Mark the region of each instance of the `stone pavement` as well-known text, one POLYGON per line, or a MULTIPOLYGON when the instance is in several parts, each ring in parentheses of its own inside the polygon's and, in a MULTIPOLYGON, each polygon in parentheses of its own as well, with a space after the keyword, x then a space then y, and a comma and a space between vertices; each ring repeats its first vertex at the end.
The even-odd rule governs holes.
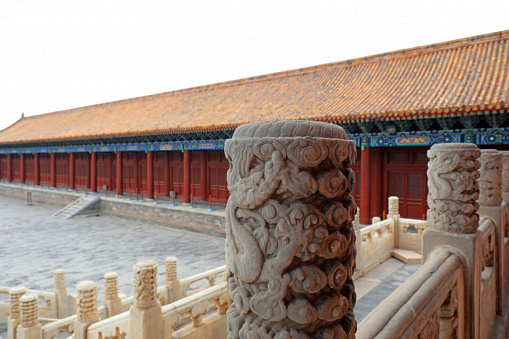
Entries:
MULTIPOLYGON (((224 250, 226 240, 108 216, 80 218, 67 220, 50 216, 62 207, 56 205, 37 203, 32 206, 26 206, 23 200, 0 195, 0 286, 14 287, 22 285, 30 289, 48 291, 53 291, 53 272, 60 267, 66 271, 67 288, 69 293, 76 293, 75 289, 78 283, 84 280, 94 280, 98 285, 99 300, 103 299, 104 291, 103 274, 115 270, 119 275, 119 292, 132 296, 132 267, 138 261, 144 259, 153 259, 159 265, 158 280, 160 285, 164 279, 164 259, 168 256, 176 256, 178 260, 178 278, 184 278, 225 264, 224 250)), ((394 258, 393 257, 355 281, 357 296, 357 303, 355 309, 356 318, 359 322, 384 299, 418 269, 421 265, 406 265, 394 258)), ((9 297, 4 295, 1 299, 5 300, 9 297)), ((0 331, 0 338, 5 334, 0 331)))
POLYGON ((148 227, 144 224, 128 220, 105 216, 81 218, 66 220, 50 215, 62 208, 55 205, 36 203, 33 207, 26 206, 24 201, 10 197, 0 196, 0 270, 0 286, 12 287, 22 285, 30 289, 49 291, 53 291, 53 272, 60 267, 66 271, 67 290, 73 294, 78 283, 84 280, 94 280, 98 285, 99 301, 103 294, 103 274, 115 270, 119 275, 119 292, 132 296, 132 267, 138 261, 144 259, 153 259, 159 265, 158 280, 161 284, 164 278, 164 258, 170 256, 176 256, 178 260, 178 277, 182 278, 202 272, 225 264, 224 249, 226 240, 157 226, 148 227))

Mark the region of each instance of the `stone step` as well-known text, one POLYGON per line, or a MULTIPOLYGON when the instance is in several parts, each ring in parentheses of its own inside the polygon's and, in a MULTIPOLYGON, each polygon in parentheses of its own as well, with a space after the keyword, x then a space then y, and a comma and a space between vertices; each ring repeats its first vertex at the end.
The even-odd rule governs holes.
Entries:
POLYGON ((393 256, 397 259, 405 263, 406 264, 421 264, 421 260, 422 260, 421 254, 411 250, 397 248, 393 250, 393 256))

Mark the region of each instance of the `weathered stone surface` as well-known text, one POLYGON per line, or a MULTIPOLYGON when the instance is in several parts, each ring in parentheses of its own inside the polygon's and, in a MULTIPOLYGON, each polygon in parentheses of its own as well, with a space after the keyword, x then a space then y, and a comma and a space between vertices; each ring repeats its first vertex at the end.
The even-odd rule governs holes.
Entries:
POLYGON ((480 193, 478 201, 479 205, 486 206, 500 206, 502 202, 502 154, 495 150, 487 149, 489 150, 482 150, 481 155, 479 159, 480 165, 479 171, 480 175, 478 180, 480 193))
POLYGON ((477 182, 479 175, 478 169, 480 165, 477 159, 480 155, 480 150, 474 144, 463 144, 451 143, 433 145, 428 152, 429 161, 427 174, 428 178, 428 221, 430 229, 455 233, 476 233, 478 225, 479 217, 477 213, 479 207, 476 202, 479 197, 479 186, 477 182))
POLYGON ((225 145, 226 156, 230 163, 227 179, 231 194, 226 211, 228 282, 233 303, 228 313, 228 338, 297 338, 324 337, 353 338, 356 328, 353 310, 356 299, 352 277, 355 260, 355 234, 352 225, 357 207, 351 195, 355 181, 353 172, 349 167, 351 161, 357 157, 354 143, 346 140, 346 134, 341 127, 324 123, 293 121, 279 121, 248 124, 239 127, 225 145))
POLYGON ((133 305, 141 309, 150 308, 156 305, 157 301, 157 264, 151 260, 141 260, 134 267, 134 278, 133 282, 134 294, 133 305))
POLYGON ((508 175, 503 175, 502 184, 502 188, 503 192, 509 192, 509 151, 499 151, 502 155, 502 165, 503 173, 505 173, 508 175))

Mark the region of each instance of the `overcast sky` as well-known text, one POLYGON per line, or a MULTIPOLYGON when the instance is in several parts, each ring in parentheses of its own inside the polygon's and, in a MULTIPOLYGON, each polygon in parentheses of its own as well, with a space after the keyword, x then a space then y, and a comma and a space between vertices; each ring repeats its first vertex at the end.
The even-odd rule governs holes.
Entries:
POLYGON ((22 111, 27 116, 157 93, 343 60, 509 29, 509 0, 503 0, 430 0, 385 1, 381 0, 328 1, 324 0, 302 1, 240 1, 212 0, 204 1, 184 0, 148 1, 91 1, 0 0, 0 130, 20 119, 22 111))

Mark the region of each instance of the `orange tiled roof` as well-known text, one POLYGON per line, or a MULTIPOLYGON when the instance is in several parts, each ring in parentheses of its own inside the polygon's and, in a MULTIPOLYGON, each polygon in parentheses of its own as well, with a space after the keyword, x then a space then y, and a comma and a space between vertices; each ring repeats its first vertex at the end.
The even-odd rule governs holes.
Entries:
POLYGON ((505 108, 509 108, 509 30, 479 36, 340 62, 188 89, 23 118, 8 128, 0 132, 0 144, 119 136, 160 133, 187 132, 232 128, 247 122, 266 120, 286 119, 331 120, 338 121, 452 113, 505 108))

